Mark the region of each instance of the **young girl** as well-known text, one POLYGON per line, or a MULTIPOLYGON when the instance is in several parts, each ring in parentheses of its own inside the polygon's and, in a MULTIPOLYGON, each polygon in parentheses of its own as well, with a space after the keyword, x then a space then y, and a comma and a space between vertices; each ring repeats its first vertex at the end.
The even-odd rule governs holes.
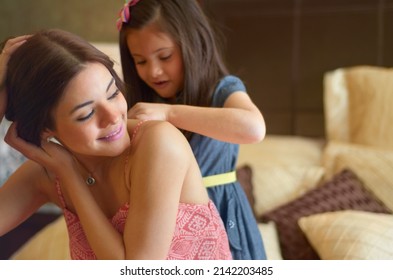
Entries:
POLYGON ((188 138, 201 170, 210 197, 218 209, 226 227, 234 259, 266 259, 264 248, 251 208, 241 187, 236 180, 235 170, 238 153, 238 144, 258 142, 264 138, 265 132, 264 120, 260 112, 250 99, 242 82, 236 76, 229 76, 219 52, 212 29, 196 0, 131 0, 122 8, 118 22, 121 60, 124 79, 126 83, 129 102, 132 107, 127 114, 131 118, 168 121, 183 131, 188 138))
POLYGON ((0 122, 4 115, 13 122, 4 140, 30 159, 19 168, 0 189, 0 236, 17 226, 45 203, 52 202, 63 208, 69 234, 72 259, 231 259, 228 241, 224 226, 214 205, 208 198, 197 163, 185 137, 168 122, 127 120, 127 103, 120 90, 121 82, 113 69, 113 64, 107 56, 76 36, 60 30, 46 30, 29 37, 20 37, 7 41, 0 57, 0 122))

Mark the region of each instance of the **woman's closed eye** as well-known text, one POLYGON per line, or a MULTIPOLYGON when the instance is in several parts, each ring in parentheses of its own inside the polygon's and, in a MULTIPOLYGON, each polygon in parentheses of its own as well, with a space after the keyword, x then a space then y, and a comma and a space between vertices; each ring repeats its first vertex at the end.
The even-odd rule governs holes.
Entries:
MULTIPOLYGON (((94 108, 90 113, 84 116, 77 118, 77 122, 78 121, 82 122, 87 120, 92 117, 95 112, 94 108)), ((110 95, 107 99, 107 100, 111 100, 114 99, 121 93, 119 89, 117 88, 116 88, 114 93, 110 95)))
POLYGON ((135 64, 138 65, 142 65, 146 64, 146 60, 135 60, 135 64))
POLYGON ((109 100, 116 98, 120 93, 120 91, 117 87, 115 91, 108 99, 109 100))
POLYGON ((94 114, 94 110, 92 110, 88 115, 77 118, 77 121, 82 122, 87 120, 94 114))

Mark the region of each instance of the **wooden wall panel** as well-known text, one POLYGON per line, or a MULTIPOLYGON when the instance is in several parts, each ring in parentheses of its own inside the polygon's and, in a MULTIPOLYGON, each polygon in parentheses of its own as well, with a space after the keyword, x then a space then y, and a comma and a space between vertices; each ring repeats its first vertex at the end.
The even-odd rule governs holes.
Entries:
POLYGON ((323 91, 323 76, 325 72, 338 68, 363 64, 385 66, 393 66, 393 0, 275 0, 210 0, 204 2, 205 8, 221 26, 226 39, 226 58, 231 70, 247 83, 249 94, 265 116, 268 134, 290 134, 319 137, 324 136, 323 91))

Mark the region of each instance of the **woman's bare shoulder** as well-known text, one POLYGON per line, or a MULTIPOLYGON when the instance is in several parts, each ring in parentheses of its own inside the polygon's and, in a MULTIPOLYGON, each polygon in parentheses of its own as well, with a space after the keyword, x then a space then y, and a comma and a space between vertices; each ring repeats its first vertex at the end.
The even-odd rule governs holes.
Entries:
POLYGON ((157 156, 157 153, 173 153, 178 156, 184 156, 188 155, 192 152, 186 139, 179 129, 174 126, 170 123, 165 121, 156 121, 151 120, 149 121, 139 122, 129 125, 130 131, 129 129, 131 140, 131 145, 141 152, 154 152, 157 156))
POLYGON ((128 131, 130 135, 131 141, 133 138, 140 137, 143 133, 143 139, 145 140, 148 138, 153 139, 151 140, 158 139, 165 140, 165 138, 170 138, 176 136, 182 138, 184 137, 180 131, 174 126, 170 123, 165 121, 150 120, 146 121, 134 120, 128 120, 128 131))

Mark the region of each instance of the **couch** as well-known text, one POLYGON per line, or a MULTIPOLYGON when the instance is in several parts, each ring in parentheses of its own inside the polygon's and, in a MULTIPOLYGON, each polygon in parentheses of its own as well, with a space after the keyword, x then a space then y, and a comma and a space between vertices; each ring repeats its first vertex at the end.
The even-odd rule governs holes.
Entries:
MULTIPOLYGON (((389 130, 393 117, 393 73, 392 69, 368 66, 358 66, 328 71, 324 78, 324 102, 326 138, 316 138, 288 135, 268 135, 260 144, 240 145, 240 152, 237 167, 237 176, 247 195, 262 235, 268 259, 274 260, 287 259, 323 259, 327 260, 362 259, 393 259, 393 130, 389 130)), ((36 234, 12 255, 11 259, 69 259, 68 238, 64 219, 59 217, 36 234)), ((120 71, 119 58, 117 48, 110 44, 97 44, 96 46, 106 52, 117 62, 116 67, 120 71)))

